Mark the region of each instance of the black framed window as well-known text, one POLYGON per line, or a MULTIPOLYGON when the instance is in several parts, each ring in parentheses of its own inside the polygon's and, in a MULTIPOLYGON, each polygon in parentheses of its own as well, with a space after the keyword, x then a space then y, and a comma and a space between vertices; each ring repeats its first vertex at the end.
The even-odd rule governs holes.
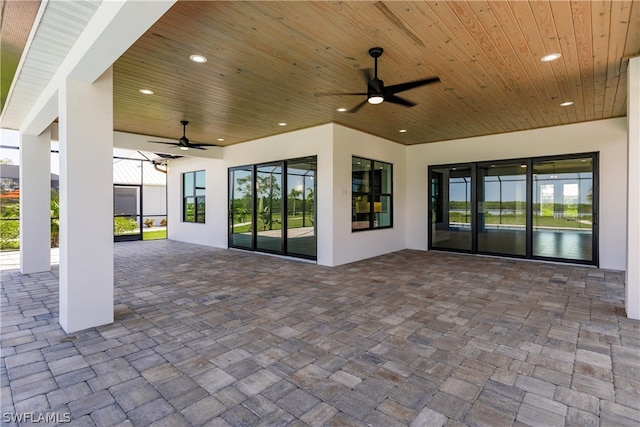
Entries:
POLYGON ((391 228, 393 224, 393 165, 389 163, 353 156, 352 161, 352 231, 359 231, 386 228, 391 228))
POLYGON ((206 188, 205 181, 205 171, 201 171, 187 172, 182 175, 183 199, 183 222, 205 223, 206 204, 205 199, 205 192, 206 188))
POLYGON ((438 249, 546 260, 598 265, 598 153, 580 153, 566 155, 430 166, 429 205, 429 249, 438 249))
POLYGON ((229 168, 229 247, 238 248, 315 260, 317 259, 316 203, 315 196, 317 188, 317 156, 307 157, 229 168))

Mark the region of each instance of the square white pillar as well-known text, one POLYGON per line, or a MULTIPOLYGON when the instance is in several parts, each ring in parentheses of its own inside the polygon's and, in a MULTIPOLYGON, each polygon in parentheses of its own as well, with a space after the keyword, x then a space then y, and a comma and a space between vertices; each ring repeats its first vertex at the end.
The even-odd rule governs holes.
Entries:
POLYGON ((113 322, 114 293, 113 274, 113 93, 112 71, 111 67, 93 83, 69 80, 59 90, 60 191, 60 324, 68 333, 113 322))
POLYGON ((640 319, 640 57, 630 58, 627 71, 628 77, 627 100, 628 144, 628 177, 627 228, 628 232, 627 241, 627 249, 625 307, 628 318, 640 319))
POLYGON ((20 269, 22 274, 50 271, 51 239, 50 214, 51 183, 50 160, 51 133, 49 128, 38 136, 20 134, 20 269))

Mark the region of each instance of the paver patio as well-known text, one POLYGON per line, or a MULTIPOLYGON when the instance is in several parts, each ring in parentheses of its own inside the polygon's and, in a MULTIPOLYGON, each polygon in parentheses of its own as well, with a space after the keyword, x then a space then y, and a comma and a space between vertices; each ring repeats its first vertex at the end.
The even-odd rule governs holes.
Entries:
POLYGON ((115 244, 115 323, 67 335, 58 324, 58 266, 46 273, 23 275, 16 269, 2 270, 2 355, 0 368, 3 425, 16 425, 17 416, 53 416, 69 425, 252 426, 336 426, 527 425, 638 426, 640 422, 640 322, 624 317, 624 273, 585 267, 474 256, 407 250, 334 268, 280 258, 162 240, 115 244))

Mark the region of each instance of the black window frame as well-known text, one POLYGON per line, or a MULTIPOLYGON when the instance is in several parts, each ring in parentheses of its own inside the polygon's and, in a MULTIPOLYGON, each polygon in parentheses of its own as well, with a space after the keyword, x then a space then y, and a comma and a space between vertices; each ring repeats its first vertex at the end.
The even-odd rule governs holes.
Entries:
POLYGON ((206 171, 204 170, 198 170, 196 171, 184 172, 182 175, 182 194, 183 198, 182 209, 182 222, 191 223, 197 223, 204 224, 206 220, 206 171), (191 200, 194 206, 193 219, 188 218, 188 205, 191 200), (198 174, 202 174, 202 179, 205 184, 202 186, 198 186, 198 174), (190 175, 193 187, 187 189, 187 180, 190 175), (198 195, 200 189, 203 194, 198 195), (203 209, 199 209, 201 205, 203 209))
POLYGON ((394 203, 393 194, 394 182, 393 163, 367 158, 356 155, 352 155, 352 193, 351 198, 352 204, 351 219, 351 232, 358 232, 393 228, 394 221, 393 208, 394 203), (360 179, 356 176, 356 172, 360 173, 362 171, 353 171, 353 164, 357 159, 364 165, 369 162, 368 178, 369 186, 368 191, 357 191, 358 183, 355 181, 360 179), (376 216, 375 207, 376 201, 380 201, 384 196, 389 198, 389 225, 380 225, 376 224, 376 216), (367 197, 369 211, 367 212, 369 224, 367 228, 360 225, 367 220, 361 221, 357 220, 359 212, 357 212, 356 202, 356 197, 367 197), (375 176, 375 168, 376 164, 385 166, 389 168, 390 177, 389 188, 390 191, 386 192, 381 191, 383 187, 381 177, 377 179, 375 176), (358 228, 353 228, 356 223, 360 224, 358 228))
POLYGON ((506 258, 519 258, 573 264, 579 264, 599 266, 599 194, 600 190, 599 171, 599 152, 583 152, 566 154, 472 162, 428 165, 428 213, 427 217, 428 237, 428 250, 451 252, 458 252, 487 255, 493 255, 506 258), (560 161, 591 158, 592 164, 592 199, 591 206, 593 219, 592 224, 591 259, 581 259, 565 257, 542 256, 534 254, 533 243, 534 175, 534 165, 551 161, 560 161), (519 163, 526 167, 527 194, 526 199, 526 254, 520 255, 479 251, 477 239, 477 224, 478 206, 477 188, 480 182, 477 168, 494 164, 508 164, 510 163, 519 163), (438 169, 448 169, 470 168, 472 180, 471 191, 471 233, 472 241, 470 249, 445 248, 434 244, 432 230, 435 221, 442 220, 442 218, 434 218, 434 207, 440 210, 441 206, 434 206, 436 199, 434 191, 442 192, 442 183, 433 183, 439 179, 438 169))

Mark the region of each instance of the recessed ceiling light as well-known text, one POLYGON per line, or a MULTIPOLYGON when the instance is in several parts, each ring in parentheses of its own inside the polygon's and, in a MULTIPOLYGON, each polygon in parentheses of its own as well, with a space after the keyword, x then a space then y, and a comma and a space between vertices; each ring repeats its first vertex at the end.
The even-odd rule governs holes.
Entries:
POLYGON ((543 56, 541 59, 541 61, 546 62, 548 62, 556 60, 561 57, 561 54, 559 53, 553 53, 543 56))
POLYGON ((151 90, 147 89, 140 89, 139 92, 143 94, 150 95, 151 95, 155 93, 151 90))
POLYGON ((285 122, 281 122, 277 124, 280 126, 287 126, 287 123, 285 122))
POLYGON ((223 138, 217 138, 217 141, 222 142, 226 139, 223 138))
POLYGON ((562 103, 559 105, 565 107, 568 106, 572 105, 575 103, 572 101, 567 101, 562 103))
POLYGON ((205 63, 207 62, 207 58, 206 57, 202 55, 195 54, 190 56, 190 60, 197 63, 205 63))
POLYGON ((405 133, 408 131, 405 129, 401 129, 400 128, 399 133, 405 133))
POLYGON ((348 109, 344 107, 340 107, 339 109, 338 107, 336 111, 340 112, 344 112, 348 111, 348 109))

